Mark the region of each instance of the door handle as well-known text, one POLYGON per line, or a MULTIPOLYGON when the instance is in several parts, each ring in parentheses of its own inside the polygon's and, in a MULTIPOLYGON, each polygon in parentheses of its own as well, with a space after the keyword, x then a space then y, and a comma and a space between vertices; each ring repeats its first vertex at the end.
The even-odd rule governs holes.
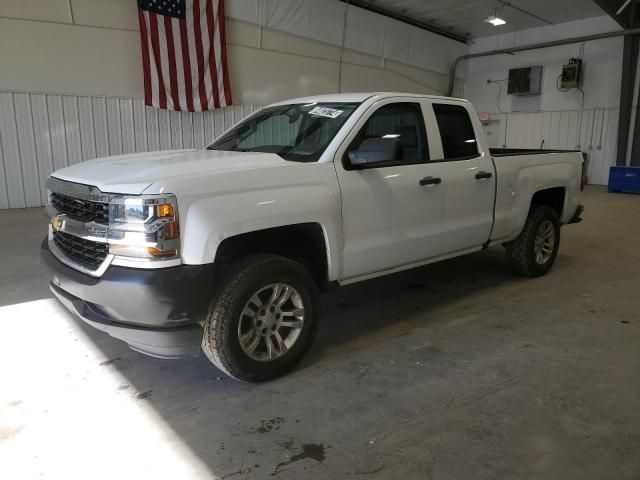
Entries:
POLYGON ((441 178, 437 177, 434 177, 429 176, 422 178, 419 182, 420 186, 432 185, 436 185, 441 183, 442 182, 441 178))
POLYGON ((478 179, 485 179, 493 177, 491 172, 488 172, 482 171, 475 174, 475 178, 478 179))

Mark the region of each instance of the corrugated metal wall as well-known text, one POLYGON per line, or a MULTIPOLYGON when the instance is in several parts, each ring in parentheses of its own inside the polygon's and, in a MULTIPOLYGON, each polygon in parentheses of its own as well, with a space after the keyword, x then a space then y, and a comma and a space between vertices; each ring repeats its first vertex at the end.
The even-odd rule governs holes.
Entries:
POLYGON ((526 148, 540 148, 544 139, 544 149, 579 149, 588 154, 587 173, 589 184, 607 185, 609 166, 615 165, 617 140, 618 108, 597 108, 582 111, 551 111, 528 113, 491 113, 490 118, 495 122, 485 125, 484 129, 491 147, 526 148))
MULTIPOLYGON (((98 97, 16 92, 0 92, 0 209, 43 206, 46 201, 45 182, 50 173, 60 168, 97 157, 155 150, 203 147, 229 127, 259 107, 255 105, 240 105, 203 113, 172 112, 144 107, 142 99, 134 98, 98 97)), ((491 147, 528 148, 539 148, 544 139, 544 148, 567 149, 579 148, 588 154, 588 177, 591 184, 607 184, 609 166, 615 164, 618 108, 584 110, 580 121, 580 111, 572 111, 496 114, 490 116, 498 122, 485 125, 491 147)))
POLYGON ((141 98, 96 97, 22 92, 0 92, 0 209, 43 206, 46 202, 46 180, 50 173, 60 168, 94 158, 125 153, 171 149, 204 147, 233 124, 260 107, 256 105, 240 105, 203 113, 174 112, 145 107, 141 98))

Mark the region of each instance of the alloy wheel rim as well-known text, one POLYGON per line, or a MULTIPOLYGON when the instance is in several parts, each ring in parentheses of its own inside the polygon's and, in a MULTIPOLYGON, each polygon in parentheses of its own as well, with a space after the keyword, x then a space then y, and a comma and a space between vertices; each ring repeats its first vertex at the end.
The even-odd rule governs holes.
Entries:
POLYGON ((252 359, 257 361, 268 362, 276 360, 285 355, 297 342, 304 326, 305 314, 304 304, 298 291, 290 285, 283 283, 274 283, 261 288, 252 295, 246 303, 240 316, 238 327, 238 339, 243 352, 252 359))
POLYGON ((554 225, 551 221, 545 219, 539 226, 534 241, 534 254, 536 263, 543 266, 552 256, 555 245, 556 237, 554 225))

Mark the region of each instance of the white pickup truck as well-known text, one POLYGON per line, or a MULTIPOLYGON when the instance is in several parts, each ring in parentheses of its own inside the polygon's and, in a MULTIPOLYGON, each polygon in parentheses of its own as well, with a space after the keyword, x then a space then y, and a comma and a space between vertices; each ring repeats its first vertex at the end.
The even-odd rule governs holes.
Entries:
POLYGON ((48 180, 50 231, 42 246, 42 257, 50 272, 52 292, 71 311, 91 325, 127 342, 132 349, 165 359, 199 354, 200 350, 221 370, 241 381, 261 381, 281 375, 293 367, 310 347, 318 322, 318 292, 503 244, 516 273, 539 277, 551 268, 559 247, 561 225, 581 221, 582 153, 567 151, 490 151, 472 106, 462 99, 395 93, 370 93, 319 96, 285 101, 265 107, 232 127, 206 149, 134 154, 93 160, 56 171, 48 180))

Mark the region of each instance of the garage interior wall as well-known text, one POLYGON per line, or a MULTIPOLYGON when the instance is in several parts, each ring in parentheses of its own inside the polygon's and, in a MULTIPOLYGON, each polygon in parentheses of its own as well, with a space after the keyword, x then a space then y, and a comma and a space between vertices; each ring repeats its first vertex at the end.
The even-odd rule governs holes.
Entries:
MULTIPOLYGON (((136 1, 132 0, 3 0, 0 4, 0 139, 0 209, 41 206, 46 203, 45 180, 53 170, 96 157, 162 149, 201 148, 233 124, 262 105, 291 97, 326 93, 383 90, 444 94, 447 87, 449 65, 453 59, 467 50, 466 45, 364 10, 335 1, 285 0, 273 1, 227 0, 227 37, 234 106, 204 113, 162 111, 144 106, 136 1)), ((456 93, 462 96, 463 84, 460 79, 456 84, 456 93)))
MULTIPOLYGON (((544 149, 580 149, 587 154, 587 181, 592 184, 607 184, 609 167, 615 164, 622 61, 623 37, 617 37, 578 44, 520 52, 513 55, 501 55, 468 60, 466 68, 465 96, 472 101, 478 112, 488 113, 491 121, 485 122, 484 129, 491 147, 538 148, 544 143, 544 149), (543 66, 542 94, 534 96, 521 96, 507 95, 508 69, 538 65, 543 66), (575 88, 561 93, 556 84, 563 65, 569 63, 569 58, 583 58, 582 93, 575 88)), ((610 17, 605 16, 526 30, 517 32, 476 39, 470 50, 474 53, 586 35, 619 30, 619 26, 610 17)))
MULTIPOLYGON (((45 182, 52 170, 96 157, 149 150, 202 147, 237 121, 264 104, 292 97, 325 93, 363 91, 405 91, 445 94, 449 67, 458 55, 620 29, 608 16, 475 39, 469 46, 335 0, 227 0, 228 58, 235 106, 206 113, 167 112, 143 106, 143 99, 136 3, 130 0, 5 0, 0 3, 0 132, 0 208, 40 206, 46 202, 45 182)), ((485 128, 491 146, 517 148, 547 148, 579 148, 588 153, 588 182, 605 185, 609 166, 615 162, 622 54, 621 37, 586 43, 470 60, 459 72, 454 95, 468 97, 479 111, 491 114, 485 128), (533 65, 544 66, 542 94, 534 97, 516 97, 505 94, 508 68, 533 65), (555 84, 561 68, 572 57, 584 58, 583 96, 577 89, 559 93, 555 84)))

